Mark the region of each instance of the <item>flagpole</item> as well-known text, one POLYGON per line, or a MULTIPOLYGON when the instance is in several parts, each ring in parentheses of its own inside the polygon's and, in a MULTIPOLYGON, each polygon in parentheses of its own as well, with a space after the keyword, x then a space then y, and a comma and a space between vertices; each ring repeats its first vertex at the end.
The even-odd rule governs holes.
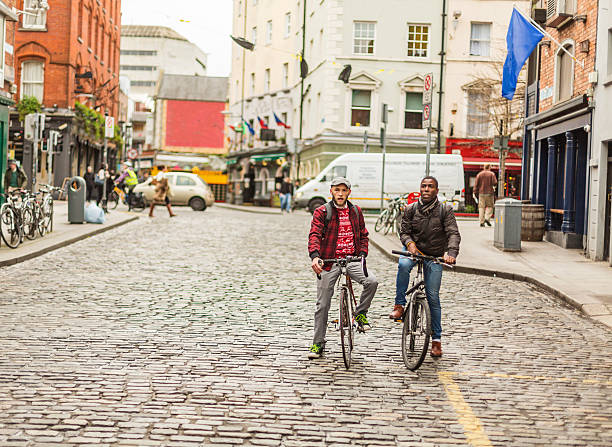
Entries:
POLYGON ((522 17, 526 19, 532 24, 541 32, 553 41, 567 54, 584 69, 584 62, 579 61, 575 56, 568 51, 553 37, 547 32, 536 22, 530 17, 523 14, 515 5, 514 8, 522 17))

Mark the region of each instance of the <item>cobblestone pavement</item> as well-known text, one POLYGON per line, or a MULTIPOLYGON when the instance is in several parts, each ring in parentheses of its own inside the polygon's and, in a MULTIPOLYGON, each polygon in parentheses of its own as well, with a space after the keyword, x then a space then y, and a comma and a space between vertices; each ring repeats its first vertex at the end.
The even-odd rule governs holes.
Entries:
POLYGON ((168 219, 160 208, 156 219, 143 219, 22 264, 1 269, 0 335, 0 445, 56 446, 109 445, 163 446, 230 445, 311 446, 380 445, 526 445, 612 445, 612 349, 610 331, 523 283, 446 272, 443 279, 443 359, 428 359, 416 374, 405 369, 399 351, 401 327, 386 317, 392 303, 396 267, 373 248, 368 265, 382 283, 369 315, 374 329, 357 338, 353 367, 347 372, 342 364, 337 332, 328 331, 328 354, 319 361, 307 361, 306 352, 311 340, 315 277, 309 270, 305 238, 309 222, 306 215, 276 216, 241 213, 214 207, 201 214, 180 208, 178 218, 168 219))

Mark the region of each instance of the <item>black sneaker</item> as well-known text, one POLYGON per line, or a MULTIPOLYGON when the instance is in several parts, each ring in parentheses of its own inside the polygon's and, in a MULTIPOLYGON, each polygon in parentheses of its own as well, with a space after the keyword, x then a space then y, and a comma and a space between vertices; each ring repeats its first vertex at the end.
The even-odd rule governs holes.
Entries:
POLYGON ((368 331, 372 328, 371 327, 370 323, 369 323, 365 314, 359 314, 355 317, 355 321, 357 322, 359 331, 364 332, 368 331))
POLYGON ((323 344, 315 343, 309 348, 308 359, 317 359, 321 357, 323 353, 324 349, 324 348, 323 344))
POLYGON ((489 220, 485 220, 486 225, 490 227, 492 226, 492 225, 489 220))

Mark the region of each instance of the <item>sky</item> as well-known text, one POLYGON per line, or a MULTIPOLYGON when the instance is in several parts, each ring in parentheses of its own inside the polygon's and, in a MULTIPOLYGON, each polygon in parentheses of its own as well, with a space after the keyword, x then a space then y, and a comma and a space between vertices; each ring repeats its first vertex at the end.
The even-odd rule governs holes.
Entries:
POLYGON ((122 25, 158 25, 170 27, 194 43, 208 55, 207 68, 207 76, 229 76, 231 59, 231 41, 230 37, 232 24, 232 0, 122 0, 122 25))

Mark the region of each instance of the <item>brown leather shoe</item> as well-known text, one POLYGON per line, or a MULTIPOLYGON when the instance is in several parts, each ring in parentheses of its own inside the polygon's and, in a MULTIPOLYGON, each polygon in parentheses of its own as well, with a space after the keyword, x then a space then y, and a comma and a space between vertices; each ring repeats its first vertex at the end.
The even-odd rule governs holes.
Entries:
POLYGON ((439 341, 432 341, 431 354, 432 357, 441 357, 442 355, 441 342, 439 341))
POLYGON ((389 318, 392 319, 397 320, 401 319, 403 315, 404 309, 402 305, 394 305, 393 311, 389 314, 389 318))

